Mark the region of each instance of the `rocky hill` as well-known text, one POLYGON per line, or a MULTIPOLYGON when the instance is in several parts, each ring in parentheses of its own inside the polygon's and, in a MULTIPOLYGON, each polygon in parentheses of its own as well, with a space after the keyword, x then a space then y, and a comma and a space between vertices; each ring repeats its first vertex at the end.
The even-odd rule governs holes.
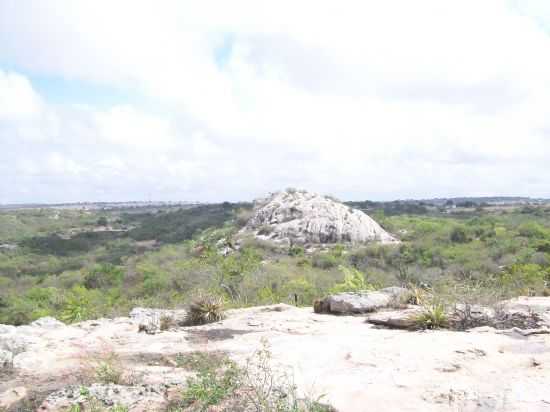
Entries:
POLYGON ((398 241, 388 233, 376 222, 363 212, 345 205, 329 197, 306 191, 288 189, 284 191, 275 193, 264 199, 256 200, 254 214, 244 229, 243 233, 251 233, 260 238, 288 244, 359 243, 374 242, 390 243, 398 241))

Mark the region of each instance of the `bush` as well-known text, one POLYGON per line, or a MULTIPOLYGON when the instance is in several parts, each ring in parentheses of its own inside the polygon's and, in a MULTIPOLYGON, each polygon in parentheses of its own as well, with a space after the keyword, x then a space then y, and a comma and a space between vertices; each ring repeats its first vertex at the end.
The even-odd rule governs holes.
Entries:
POLYGON ((546 237, 547 231, 544 227, 539 224, 535 222, 528 222, 523 224, 518 227, 518 231, 520 235, 528 238, 543 239, 546 237))
POLYGON ((199 362, 193 364, 196 376, 187 379, 187 386, 183 393, 182 400, 178 405, 173 405, 171 411, 192 410, 207 410, 275 412, 335 412, 334 408, 319 402, 321 397, 315 399, 298 397, 297 389, 292 380, 292 376, 284 372, 275 371, 270 365, 271 353, 268 345, 265 339, 261 348, 255 352, 247 361, 246 367, 242 368, 226 357, 216 358, 214 363, 211 358, 207 362, 203 361, 210 357, 211 353, 205 353, 198 356, 199 362))
POLYGON ((189 378, 187 381, 187 386, 183 394, 183 405, 188 406, 192 405, 196 407, 194 410, 206 410, 209 406, 218 404, 234 392, 238 388, 240 381, 240 371, 235 363, 227 359, 221 364, 221 373, 215 368, 209 366, 200 368, 196 377, 189 378))
POLYGON ((123 378, 124 372, 121 365, 119 358, 114 353, 110 353, 104 358, 99 361, 95 369, 95 377, 98 382, 105 384, 119 384, 123 383, 123 378))
POLYGON ((106 217, 104 216, 100 216, 102 217, 98 218, 97 223, 98 226, 106 226, 108 225, 108 221, 106 217))
POLYGON ((366 281, 364 274, 358 270, 354 268, 350 268, 342 266, 340 268, 344 275, 344 281, 335 285, 330 291, 332 293, 350 292, 368 290, 373 290, 374 288, 370 283, 366 281))
POLYGON ((87 271, 84 277, 84 286, 89 289, 95 289, 106 288, 116 286, 120 286, 123 280, 124 274, 123 270, 120 268, 107 263, 102 265, 97 265, 87 271))
POLYGON ((303 247, 299 246, 291 246, 288 252, 289 256, 295 256, 293 257, 299 256, 303 256, 305 252, 303 247))
POLYGON ((452 229, 450 234, 450 238, 451 242, 456 243, 466 243, 469 241, 468 236, 466 231, 463 227, 457 226, 452 229))
POLYGON ((272 368, 271 363, 271 353, 270 348, 266 340, 262 340, 262 348, 259 349, 248 359, 246 368, 241 371, 242 377, 242 385, 246 390, 244 391, 245 405, 251 408, 246 410, 277 412, 333 412, 336 410, 329 405, 319 403, 322 396, 315 399, 307 398, 299 398, 296 385, 294 383, 291 375, 283 371, 277 371, 272 368))
POLYGON ((225 318, 224 309, 224 302, 222 297, 208 294, 204 294, 194 299, 194 300, 188 307, 188 311, 185 323, 188 325, 200 325, 219 321, 225 318))
POLYGON ((56 310, 62 305, 62 299, 61 295, 57 289, 53 287, 41 288, 43 287, 33 287, 21 296, 17 295, 2 299, 3 303, 2 312, 0 318, 0 323, 6 323, 16 325, 22 325, 27 324, 41 317, 50 316, 54 315, 56 310))
POLYGON ((100 296, 98 291, 89 291, 83 286, 74 286, 66 296, 61 315, 61 319, 65 322, 70 323, 80 322, 89 319, 94 318, 97 314, 99 310, 98 306, 99 296, 100 296))
POLYGON ((448 320, 445 308, 442 304, 437 303, 433 303, 425 306, 422 313, 416 316, 414 320, 416 326, 420 329, 438 329, 443 328, 448 326, 448 320))
POLYGON ((536 264, 528 263, 530 264, 514 264, 499 276, 499 287, 510 292, 513 295, 521 294, 530 295, 542 294, 547 285, 550 281, 550 269, 546 268, 546 269, 536 264))
POLYGON ((337 267, 341 261, 337 257, 331 254, 325 253, 321 253, 313 256, 312 259, 312 266, 321 269, 329 269, 337 267))

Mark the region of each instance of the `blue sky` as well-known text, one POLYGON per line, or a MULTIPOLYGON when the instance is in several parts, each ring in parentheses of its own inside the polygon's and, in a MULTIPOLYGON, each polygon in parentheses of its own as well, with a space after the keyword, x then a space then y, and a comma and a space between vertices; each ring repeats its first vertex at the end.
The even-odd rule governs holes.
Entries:
POLYGON ((426 1, 265 2, 117 1, 100 0, 93 2, 58 0, 30 1, 0 0, 0 174, 0 203, 33 202, 144 200, 247 200, 287 186, 302 187, 348 199, 387 199, 474 195, 520 195, 549 198, 550 124, 550 3, 542 0, 426 1))

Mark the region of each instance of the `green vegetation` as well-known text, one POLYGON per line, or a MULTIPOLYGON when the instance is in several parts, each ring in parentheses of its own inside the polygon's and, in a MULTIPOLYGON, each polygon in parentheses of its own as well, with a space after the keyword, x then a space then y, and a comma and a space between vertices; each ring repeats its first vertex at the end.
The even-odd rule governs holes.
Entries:
POLYGON ((196 410, 205 410, 208 406, 215 405, 219 403, 230 395, 239 387, 240 382, 240 371, 235 363, 228 359, 224 359, 220 366, 215 368, 210 366, 204 367, 200 367, 197 371, 197 377, 188 378, 182 401, 183 406, 188 406, 193 404, 197 404, 196 410))
POLYGON ((95 381, 106 384, 112 383, 113 384, 122 384, 124 372, 117 356, 113 353, 110 353, 102 359, 100 359, 95 367, 95 381))
POLYGON ((191 302, 189 306, 186 320, 186 324, 191 325, 200 325, 219 321, 224 318, 224 304, 223 299, 219 296, 201 294, 191 302))
POLYGON ((420 329, 438 329, 446 327, 448 325, 448 321, 444 304, 437 303, 433 303, 425 306, 422 313, 417 316, 414 320, 416 325, 420 329))
POLYGON ((321 398, 299 397, 289 374, 274 371, 270 365, 271 353, 268 345, 264 340, 262 348, 255 352, 248 360, 246 366, 241 367, 227 357, 216 354, 209 360, 210 353, 195 353, 191 356, 196 361, 191 363, 185 363, 188 368, 195 372, 194 376, 188 379, 180 401, 167 410, 174 412, 188 410, 199 411, 212 410, 208 408, 215 405, 215 410, 250 410, 266 412, 332 412, 333 408, 320 402, 321 398))
POLYGON ((441 208, 423 205, 420 211, 406 203, 378 206, 368 201, 357 204, 365 208, 389 231, 396 234, 403 242, 398 245, 334 246, 308 253, 299 245, 280 249, 267 242, 251 238, 242 240, 240 248, 234 249, 235 235, 250 214, 249 206, 242 204, 224 204, 156 211, 124 210, 81 211, 52 209, 0 211, 0 245, 9 245, 0 248, 0 323, 24 324, 44 316, 52 316, 70 323, 97 317, 126 315, 133 306, 168 308, 188 306, 200 295, 210 296, 212 300, 196 305, 197 323, 219 319, 221 301, 227 308, 284 302, 306 306, 330 292, 359 290, 401 285, 413 288, 421 300, 425 289, 447 303, 472 299, 476 302, 491 303, 514 295, 550 295, 550 209, 546 206, 463 208, 451 213, 441 208))

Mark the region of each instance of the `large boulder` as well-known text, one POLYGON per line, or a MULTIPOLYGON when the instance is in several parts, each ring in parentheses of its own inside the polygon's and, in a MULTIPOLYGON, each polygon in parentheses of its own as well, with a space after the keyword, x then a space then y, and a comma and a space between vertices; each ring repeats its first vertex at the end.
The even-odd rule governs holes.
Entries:
POLYGON ((331 295, 319 301, 315 302, 314 309, 317 313, 346 314, 361 314, 373 312, 383 308, 405 304, 410 296, 410 291, 404 288, 396 287, 390 287, 376 291, 347 292, 331 295))
POLYGON ((368 316, 367 323, 368 323, 389 328, 402 329, 416 329, 417 325, 416 318, 422 313, 422 309, 419 307, 408 307, 410 308, 399 310, 391 310, 378 312, 368 316))
POLYGON ((260 238, 288 244, 360 243, 375 241, 385 243, 398 242, 395 238, 384 230, 377 222, 361 211, 350 207, 329 197, 305 191, 287 190, 273 194, 267 198, 256 201, 254 213, 242 233, 251 233, 260 238))

